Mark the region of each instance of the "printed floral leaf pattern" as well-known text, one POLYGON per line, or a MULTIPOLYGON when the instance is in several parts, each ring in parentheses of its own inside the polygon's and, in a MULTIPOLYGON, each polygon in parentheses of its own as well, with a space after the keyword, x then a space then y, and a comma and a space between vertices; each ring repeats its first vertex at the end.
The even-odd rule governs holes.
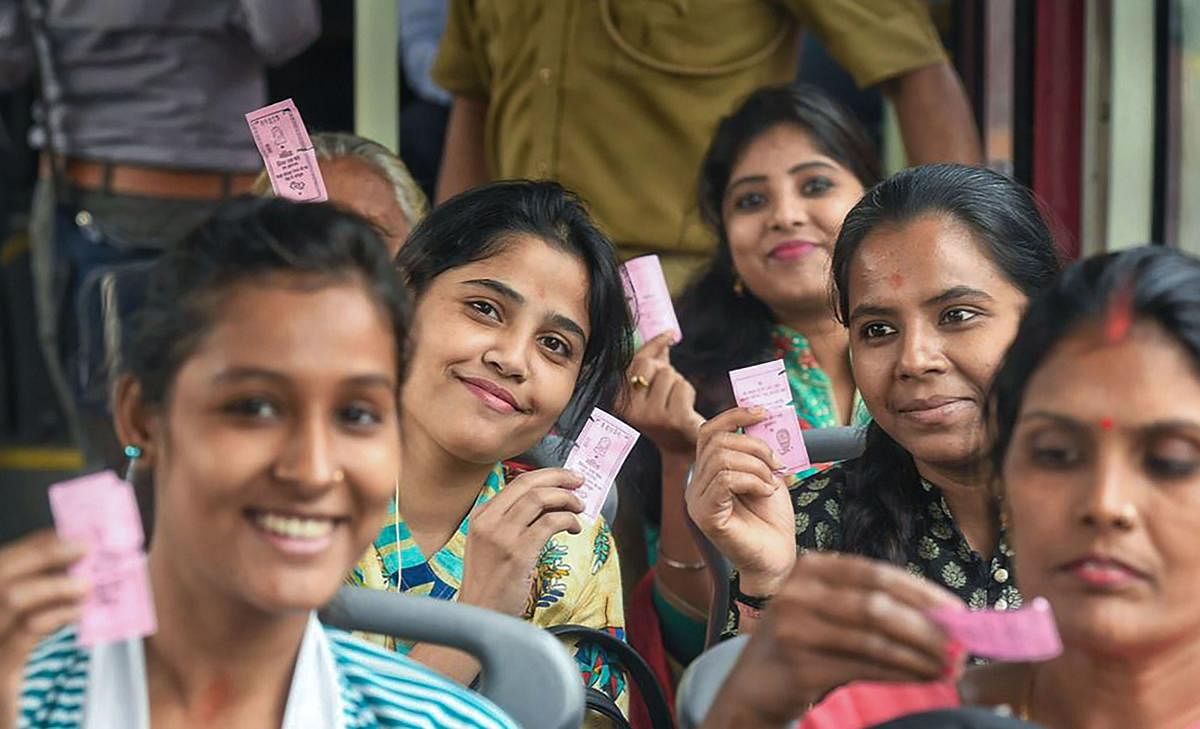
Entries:
MULTIPOLYGON (((574 655, 577 666, 587 687, 599 690, 615 700, 626 689, 626 680, 622 665, 615 657, 610 655, 595 643, 584 642, 576 645, 574 655)), ((610 629, 609 632, 623 639, 623 631, 614 631, 610 629)))
POLYGON ((939 556, 941 551, 935 540, 928 536, 920 537, 918 548, 918 556, 925 560, 934 560, 939 556))
POLYGON ((611 530, 606 522, 597 532, 593 546, 593 557, 591 569, 591 574, 594 575, 606 564, 610 556, 612 547, 611 530))
POLYGON ((548 607, 558 602, 565 595, 567 587, 565 580, 570 574, 570 566, 567 562, 567 547, 550 538, 543 547, 534 568, 530 599, 527 605, 527 616, 531 616, 536 609, 548 607))
POLYGON ((955 562, 948 562, 943 567, 941 573, 941 581, 947 586, 954 590, 958 590, 964 587, 967 582, 966 574, 960 565, 955 562))
POLYGON ((819 498, 820 498, 820 494, 816 492, 808 491, 797 494, 794 500, 794 505, 798 507, 806 507, 811 504, 819 498))

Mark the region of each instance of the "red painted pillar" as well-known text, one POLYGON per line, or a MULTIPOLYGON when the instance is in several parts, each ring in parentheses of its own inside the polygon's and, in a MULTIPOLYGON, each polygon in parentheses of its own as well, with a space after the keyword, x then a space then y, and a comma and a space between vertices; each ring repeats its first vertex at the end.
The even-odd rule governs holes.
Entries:
POLYGON ((1034 84, 1032 185, 1035 192, 1048 206, 1065 254, 1072 261, 1080 254, 1083 134, 1085 0, 1037 0, 1036 5, 1036 26, 1034 42, 1034 84))

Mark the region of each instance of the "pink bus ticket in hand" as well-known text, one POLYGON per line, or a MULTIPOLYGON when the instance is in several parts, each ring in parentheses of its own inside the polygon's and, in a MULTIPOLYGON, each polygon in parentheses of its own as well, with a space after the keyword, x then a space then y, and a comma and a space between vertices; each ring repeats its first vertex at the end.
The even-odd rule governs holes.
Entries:
POLYGON ((759 438, 770 446, 788 473, 795 473, 811 465, 798 418, 792 405, 792 395, 783 360, 774 361, 731 371, 730 377, 737 404, 741 407, 761 407, 767 410, 767 418, 759 423, 745 428, 746 434, 759 438))
POLYGON ((327 194, 310 138, 293 100, 288 99, 245 114, 253 138, 264 163, 276 195, 299 202, 319 202, 327 200, 327 194))
POLYGON ((598 408, 594 408, 562 467, 584 476, 584 484, 574 492, 584 503, 584 515, 593 520, 597 518, 619 471, 638 439, 639 433, 624 422, 598 408))
POLYGON ((56 484, 49 488, 49 500, 58 534, 64 540, 84 544, 87 550, 86 555, 71 568, 71 573, 86 580, 92 587, 84 603, 79 625, 80 645, 89 646, 145 636, 156 632, 156 620, 143 548, 144 532, 132 487, 109 470, 56 484))
POLYGON ((646 255, 629 260, 623 267, 626 273, 623 282, 627 299, 631 302, 631 310, 634 315, 637 331, 643 344, 666 332, 672 332, 672 345, 682 341, 682 333, 673 306, 669 290, 658 255, 646 255))
POLYGON ((963 608, 944 608, 932 611, 929 616, 949 634, 964 644, 968 654, 1001 662, 1029 662, 1046 661, 1062 653, 1062 645, 1050 604, 1045 598, 1035 597, 1027 607, 1012 611, 992 610, 973 611, 963 608))

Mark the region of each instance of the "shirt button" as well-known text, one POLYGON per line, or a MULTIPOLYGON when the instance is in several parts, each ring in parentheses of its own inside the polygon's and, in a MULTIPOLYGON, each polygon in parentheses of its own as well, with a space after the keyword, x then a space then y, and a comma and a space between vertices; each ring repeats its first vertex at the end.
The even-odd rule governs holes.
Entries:
POLYGON ((536 166, 536 172, 538 176, 543 178, 547 176, 549 171, 549 165, 544 162, 539 162, 536 166))
POLYGON ((549 84, 551 80, 553 74, 552 70, 548 67, 543 67, 537 72, 539 78, 543 84, 549 84))
POLYGON ((999 568, 994 572, 993 576, 996 581, 1002 583, 1007 581, 1009 577, 1009 574, 1007 570, 1003 568, 999 568))
POLYGON ((1003 598, 999 598, 994 604, 994 608, 997 610, 1006 610, 1008 606, 1007 601, 1003 598))

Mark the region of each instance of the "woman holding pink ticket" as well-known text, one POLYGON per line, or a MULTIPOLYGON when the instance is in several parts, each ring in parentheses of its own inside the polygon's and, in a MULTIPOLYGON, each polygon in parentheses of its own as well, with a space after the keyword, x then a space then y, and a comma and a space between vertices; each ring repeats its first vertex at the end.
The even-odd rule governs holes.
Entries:
MULTIPOLYGON (((1031 307, 996 378, 990 403, 995 425, 994 464, 1003 477, 997 482, 1025 593, 1043 595, 1053 607, 1064 651, 1048 662, 999 664, 969 669, 948 702, 1008 706, 1014 714, 1046 727, 1146 727, 1184 729, 1200 724, 1200 696, 1194 687, 1200 660, 1200 613, 1195 608, 1200 565, 1195 539, 1200 520, 1200 261, 1165 248, 1147 247, 1080 262, 1031 307)), ((960 670, 951 642, 928 615, 948 598, 893 567, 844 558, 815 564, 810 554, 800 560, 726 684, 707 726, 784 726, 833 687, 855 679, 914 681, 960 670), (813 576, 826 566, 824 597, 815 598, 813 576)), ((826 704, 856 690, 853 686, 831 694, 826 704)), ((1015 645, 1032 638, 1017 634, 1015 645)))
MULTIPOLYGON (((582 431, 594 406, 611 402, 628 363, 631 327, 613 246, 595 226, 579 201, 556 183, 513 181, 479 187, 445 202, 417 225, 396 261, 417 301, 413 332, 415 351, 402 397, 403 460, 390 513, 350 577, 356 585, 462 601, 524 618, 539 626, 582 625, 623 638, 625 627, 617 552, 608 523, 594 515, 604 497, 593 477, 619 466, 636 433, 602 413, 592 419, 604 432, 582 431), (572 399, 578 404, 561 430, 586 442, 586 469, 545 468, 510 478, 501 463, 530 449, 554 427, 572 399)), ((585 683, 627 711, 629 695, 624 674, 598 645, 570 643, 585 683)), ((479 664, 462 654, 437 646, 377 639, 465 684, 476 678, 479 664)))
MULTIPOLYGON (((73 623, 113 608, 117 579, 92 590, 66 572, 82 556, 77 548, 50 534, 37 534, 0 550, 0 728, 255 726, 287 729, 414 726, 510 728, 515 725, 491 703, 415 663, 318 622, 315 611, 331 599, 384 517, 400 460, 397 402, 408 353, 409 299, 397 281, 380 238, 366 222, 325 205, 259 199, 234 201, 155 263, 143 316, 125 339, 114 409, 117 430, 134 462, 130 473, 154 484, 154 529, 145 563, 153 598, 124 605, 128 616, 157 615, 157 631, 124 632, 120 614, 97 641, 73 623)), ((127 484, 92 478, 90 498, 100 504, 124 493, 130 521, 138 522, 127 484)), ((55 509, 58 529, 70 535, 70 513, 55 509)), ((99 548, 89 560, 113 559, 99 548)))
MULTIPOLYGON (((851 375, 846 331, 835 319, 827 298, 832 249, 845 214, 880 175, 878 158, 869 137, 853 115, 815 87, 802 85, 759 89, 721 122, 704 160, 698 204, 718 243, 710 265, 684 291, 677 305, 683 341, 649 341, 630 366, 630 404, 621 414, 652 440, 657 449, 641 445, 634 455, 652 543, 658 551, 653 578, 653 599, 670 654, 684 664, 703 648, 705 615, 710 597, 709 579, 687 523, 683 496, 685 476, 694 460, 698 423, 735 405, 729 370, 783 359, 793 409, 802 429, 866 423, 868 417, 851 375)), ((646 321, 664 321, 663 310, 652 307, 646 321)), ((818 471, 819 465, 797 469, 801 476, 818 471)), ((646 267, 645 259, 635 259, 626 266, 646 267)), ((644 341, 658 332, 643 332, 644 341)), ((650 594, 648 584, 638 594, 650 594)))
POLYGON ((932 165, 906 170, 872 188, 846 217, 832 258, 838 315, 848 329, 854 378, 873 417, 862 456, 793 484, 777 475, 774 455, 765 443, 736 431, 759 422, 763 416, 739 407, 710 420, 702 429, 688 504, 690 516, 735 566, 727 624, 731 633, 748 627, 786 578, 798 553, 810 550, 850 552, 891 561, 947 587, 972 607, 1018 608, 1023 601, 1013 579, 1012 554, 1000 522, 998 504, 987 488, 991 478, 983 411, 989 385, 1029 300, 1051 284, 1060 267, 1051 235, 1030 192, 997 172, 956 165, 932 165))

